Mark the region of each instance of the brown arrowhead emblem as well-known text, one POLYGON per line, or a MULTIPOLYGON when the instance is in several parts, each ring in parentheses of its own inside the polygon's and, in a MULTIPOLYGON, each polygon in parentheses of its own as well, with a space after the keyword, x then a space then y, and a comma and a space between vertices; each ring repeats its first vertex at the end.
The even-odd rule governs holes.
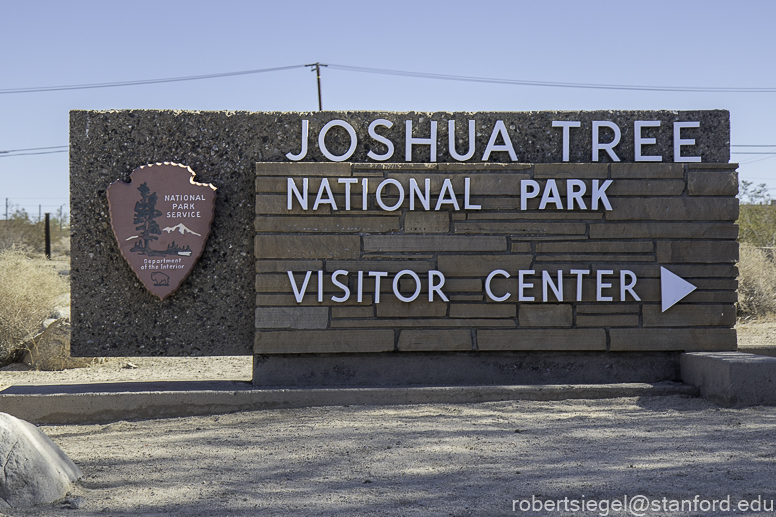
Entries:
POLYGON ((148 290, 162 300, 177 290, 188 275, 201 255, 210 232, 214 211, 216 188, 211 184, 198 183, 194 181, 195 173, 191 168, 178 164, 165 162, 141 166, 130 174, 130 182, 117 181, 111 184, 107 191, 112 228, 121 252, 139 279, 148 290))

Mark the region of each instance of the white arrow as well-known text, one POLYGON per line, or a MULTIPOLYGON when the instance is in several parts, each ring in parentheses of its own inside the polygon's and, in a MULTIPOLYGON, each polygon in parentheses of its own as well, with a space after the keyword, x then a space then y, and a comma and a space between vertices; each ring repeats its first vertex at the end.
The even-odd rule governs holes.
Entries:
POLYGON ((661 266, 660 268, 661 276, 661 284, 662 312, 664 312, 696 289, 697 287, 661 266))

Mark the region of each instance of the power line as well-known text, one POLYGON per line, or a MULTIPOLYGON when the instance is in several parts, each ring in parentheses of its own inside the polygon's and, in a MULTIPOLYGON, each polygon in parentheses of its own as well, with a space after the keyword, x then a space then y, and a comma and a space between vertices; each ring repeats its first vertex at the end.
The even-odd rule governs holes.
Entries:
POLYGON ((443 80, 499 84, 569 88, 619 90, 652 91, 683 92, 728 93, 776 93, 776 87, 758 87, 754 88, 732 87, 696 87, 629 85, 619 85, 584 83, 575 83, 521 80, 511 79, 464 76, 395 70, 332 64, 327 67, 334 69, 353 72, 422 78, 443 80))
POLYGON ((63 150, 46 151, 38 152, 25 153, 7 154, 0 154, 0 158, 5 158, 19 156, 23 156, 40 155, 60 153, 68 152, 68 148, 63 150))
POLYGON ((38 147, 31 148, 17 149, 10 150, 0 151, 0 154, 13 153, 17 152, 30 151, 44 150, 51 149, 58 149, 70 147, 66 145, 62 145, 60 146, 38 147))
POLYGON ((115 87, 132 86, 177 82, 229 77, 281 71, 305 67, 305 65, 293 65, 288 66, 221 73, 155 79, 102 83, 36 87, 8 89, 0 90, 0 94, 36 93, 58 91, 90 89, 115 87))
MULTIPOLYGON (((420 72, 331 64, 315 63, 317 67, 326 66, 332 69, 352 72, 454 81, 485 83, 524 86, 589 89, 679 92, 710 93, 776 93, 776 87, 716 87, 631 85, 559 82, 468 76, 420 72)), ((0 90, 0 94, 36 93, 47 92, 144 85, 210 79, 281 71, 307 67, 312 65, 291 65, 279 67, 179 77, 86 84, 17 88, 0 90)))

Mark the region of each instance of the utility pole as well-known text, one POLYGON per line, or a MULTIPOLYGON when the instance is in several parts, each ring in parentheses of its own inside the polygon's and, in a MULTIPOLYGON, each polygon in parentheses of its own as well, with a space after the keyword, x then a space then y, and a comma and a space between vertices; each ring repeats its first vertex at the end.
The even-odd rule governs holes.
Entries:
POLYGON ((8 216, 9 200, 7 197, 5 200, 6 207, 5 205, 5 218, 6 222, 8 220, 8 216))
POLYGON ((326 67, 327 65, 316 62, 316 63, 304 65, 307 67, 311 67, 311 71, 315 71, 317 78, 317 85, 318 97, 319 111, 322 111, 322 101, 321 86, 321 82, 320 67, 326 67))

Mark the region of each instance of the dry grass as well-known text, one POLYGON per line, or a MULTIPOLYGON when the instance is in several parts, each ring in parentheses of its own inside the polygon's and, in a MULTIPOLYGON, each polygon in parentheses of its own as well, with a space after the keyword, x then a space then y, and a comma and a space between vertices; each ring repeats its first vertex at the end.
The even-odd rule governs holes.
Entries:
POLYGON ((762 317, 776 312, 776 265, 771 261, 763 250, 746 243, 740 243, 740 257, 738 265, 739 272, 738 301, 737 313, 740 318, 762 317))
POLYGON ((19 352, 24 343, 34 336, 40 328, 43 320, 51 314, 56 305, 57 298, 67 292, 68 285, 46 261, 31 259, 28 255, 16 248, 10 248, 0 251, 0 364, 5 364, 19 352))

